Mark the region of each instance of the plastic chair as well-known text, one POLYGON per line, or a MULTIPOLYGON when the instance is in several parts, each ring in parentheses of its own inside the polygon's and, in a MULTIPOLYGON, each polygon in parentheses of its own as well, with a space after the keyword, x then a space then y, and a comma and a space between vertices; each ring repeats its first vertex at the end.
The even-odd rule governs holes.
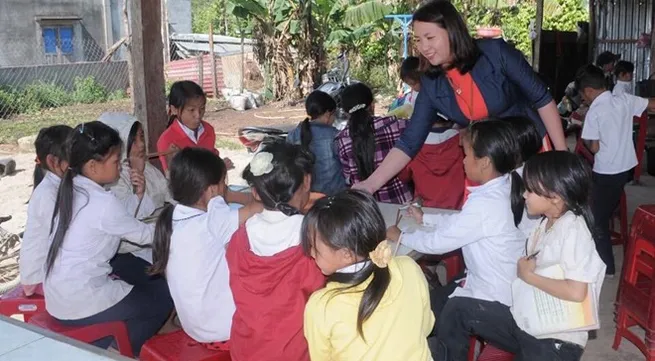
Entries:
POLYGON ((634 123, 638 125, 639 130, 635 146, 636 146, 636 153, 638 164, 634 172, 633 184, 639 184, 642 172, 643 166, 644 155, 646 143, 646 139, 648 130, 648 112, 646 111, 639 117, 634 117, 634 123))
POLYGON ((629 228, 628 227, 627 200, 625 190, 623 190, 621 196, 619 205, 617 209, 614 214, 613 218, 610 222, 610 226, 611 236, 612 245, 623 245, 624 249, 623 250, 625 254, 627 248, 629 228), (619 224, 619 228, 617 231, 615 228, 617 220, 619 224))
POLYGON ((631 229, 616 302, 617 308, 617 326, 613 347, 617 350, 623 337, 636 345, 645 356, 648 361, 655 361, 655 319, 655 281, 655 205, 642 205, 637 208, 632 221, 631 229), (645 330, 645 340, 628 329, 636 324, 645 330))
POLYGON ((108 337, 113 337, 118 347, 120 354, 127 357, 134 357, 133 351, 129 339, 127 329, 125 323, 121 321, 102 323, 86 326, 80 326, 76 327, 66 326, 62 324, 46 312, 39 312, 30 319, 28 323, 74 339, 82 342, 89 343, 108 337))
POLYGON ((230 361, 231 359, 229 351, 219 351, 211 350, 190 338, 184 331, 181 330, 161 335, 157 335, 148 340, 143 346, 139 356, 141 361, 178 361, 182 360, 187 361, 230 361))
POLYGON ((479 340, 475 337, 471 337, 469 345, 469 351, 467 361, 511 361, 514 359, 514 355, 510 353, 497 348, 492 345, 486 343, 482 340, 479 340), (479 353, 476 358, 476 346, 479 341, 480 345, 479 353))
POLYGON ((19 285, 7 293, 0 296, 0 314, 4 316, 10 317, 14 315, 22 315, 25 322, 27 322, 36 314, 40 312, 45 312, 45 300, 43 296, 39 294, 35 294, 31 296, 26 296, 21 285, 19 285))

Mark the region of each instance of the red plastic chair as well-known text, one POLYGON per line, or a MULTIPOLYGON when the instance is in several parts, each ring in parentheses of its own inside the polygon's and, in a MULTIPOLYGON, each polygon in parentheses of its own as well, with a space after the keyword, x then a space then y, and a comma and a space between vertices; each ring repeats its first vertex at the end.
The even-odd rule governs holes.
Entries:
POLYGON ((636 345, 645 356, 647 361, 655 361, 655 340, 652 335, 655 335, 655 271, 655 205, 641 205, 637 210, 633 219, 632 226, 617 299, 617 326, 613 346, 617 350, 623 337, 636 345), (645 340, 630 330, 631 326, 638 326, 645 330, 645 340))
POLYGON ((629 230, 628 225, 627 204, 627 200, 625 190, 622 193, 619 205, 615 213, 613 218, 610 222, 610 226, 611 236, 612 245, 623 245, 624 247, 623 251, 626 252, 627 248, 626 246, 629 238, 628 234, 629 230), (618 220, 618 231, 615 227, 618 220))
POLYGON ((30 296, 26 296, 21 285, 19 285, 0 297, 0 314, 4 316, 10 317, 14 315, 22 315, 26 323, 37 313, 45 311, 45 298, 41 295, 37 294, 30 296))
POLYGON ((219 351, 211 350, 190 338, 185 332, 181 330, 165 334, 155 336, 147 341, 143 346, 139 357, 141 361, 230 361, 231 359, 229 351, 219 351))
POLYGON ((103 323, 86 326, 72 327, 63 325, 46 312, 40 312, 30 318, 29 323, 37 326, 82 342, 89 343, 108 337, 113 337, 116 342, 120 354, 127 357, 134 357, 133 351, 129 339, 125 323, 120 321, 103 323))
POLYGON ((642 173, 643 165, 644 154, 647 134, 648 130, 648 114, 646 110, 640 117, 634 117, 634 123, 638 124, 639 128, 639 132, 637 136, 636 147, 636 153, 638 164, 634 172, 634 178, 633 183, 638 184, 642 173))
POLYGON ((479 340, 475 337, 471 337, 469 347, 469 351, 467 361, 513 361, 514 355, 510 353, 497 348, 492 345, 488 344, 481 340, 479 340), (476 359, 476 346, 479 341, 480 343, 480 351, 476 359))

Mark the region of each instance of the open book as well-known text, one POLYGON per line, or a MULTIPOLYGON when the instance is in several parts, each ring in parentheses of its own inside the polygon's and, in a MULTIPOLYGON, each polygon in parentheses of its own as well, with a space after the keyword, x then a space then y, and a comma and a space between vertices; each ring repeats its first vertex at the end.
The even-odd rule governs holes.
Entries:
MULTIPOLYGON (((526 283, 519 278, 512 283, 513 305, 510 310, 518 326, 526 332, 536 337, 562 332, 596 330, 600 328, 598 316, 597 291, 593 284, 589 284, 587 295, 584 301, 580 303, 562 300, 526 283)), ((564 272, 558 264, 543 269, 539 269, 535 272, 544 277, 560 280, 564 279, 564 272)))

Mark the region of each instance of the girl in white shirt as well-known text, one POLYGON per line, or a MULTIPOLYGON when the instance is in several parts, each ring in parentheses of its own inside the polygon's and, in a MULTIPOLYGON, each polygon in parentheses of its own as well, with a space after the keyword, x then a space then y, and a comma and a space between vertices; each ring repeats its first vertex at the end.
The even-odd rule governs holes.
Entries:
POLYGON ((214 152, 201 148, 185 148, 175 155, 170 162, 170 188, 177 205, 169 205, 162 212, 157 222, 153 247, 154 262, 150 273, 165 274, 182 327, 189 336, 201 343, 225 342, 229 337, 235 305, 229 286, 229 275, 225 253, 226 246, 236 229, 255 213, 261 210, 261 205, 253 201, 249 194, 228 191, 226 182, 227 170, 226 164, 214 152), (228 201, 249 203, 237 210, 230 209, 228 201))
MULTIPOLYGON (((453 284, 437 290, 431 294, 432 307, 437 319, 436 338, 428 339, 434 359, 445 360, 446 353, 449 360, 466 360, 471 332, 486 339, 484 332, 489 323, 493 323, 493 315, 500 314, 509 315, 509 307, 512 303, 511 284, 516 278, 516 263, 523 253, 526 237, 518 227, 523 217, 524 203, 521 177, 514 171, 520 160, 519 144, 509 123, 501 120, 488 120, 472 123, 462 137, 465 156, 464 165, 466 176, 479 186, 469 187, 470 194, 460 213, 448 214, 424 215, 419 208, 411 207, 409 212, 417 221, 431 227, 424 227, 412 233, 401 233, 397 227, 389 227, 388 239, 399 240, 407 246, 424 254, 445 254, 461 248, 467 268, 465 284, 453 284), (486 310, 489 317, 479 317, 479 310, 486 310), (445 303, 442 296, 454 289, 445 303)), ((516 349, 515 344, 507 343, 499 346, 516 349)))
POLYGON ((43 293, 39 286, 43 281, 45 275, 43 269, 49 245, 52 217, 59 187, 60 179, 68 167, 65 144, 67 138, 72 132, 72 128, 65 125, 57 125, 41 129, 34 143, 36 154, 33 185, 34 189, 29 201, 26 226, 21 245, 19 263, 20 277, 24 293, 29 296, 35 293, 43 293))
MULTIPOLYGON (((526 189, 525 196, 528 214, 543 216, 541 223, 531 236, 526 247, 526 253, 518 262, 518 278, 514 283, 526 283, 556 298, 572 302, 583 302, 586 297, 596 296, 592 302, 598 303, 606 267, 596 250, 594 239, 594 222, 589 203, 589 191, 591 187, 591 169, 579 156, 563 151, 538 154, 526 163, 524 177, 526 189), (552 279, 540 275, 540 271, 553 267, 559 267, 563 272, 563 279, 552 279)), ((563 329, 558 332, 536 338, 518 329, 516 338, 520 347, 520 359, 537 361, 580 360, 588 337, 588 331, 570 331, 563 329)), ((514 316, 519 327, 524 327, 522 317, 514 316)), ((514 319, 506 319, 498 324, 514 324, 514 319)), ((521 310, 511 309, 514 315, 521 314, 521 310)), ((513 298, 521 297, 521 293, 513 292, 513 298)), ((598 318, 597 308, 595 318, 598 318)))
POLYGON ((65 325, 76 326, 115 321, 125 321, 134 354, 138 355, 144 342, 155 334, 166 321, 172 308, 172 302, 165 279, 151 279, 144 277, 145 269, 124 267, 117 269, 110 264, 122 238, 138 244, 151 244, 154 227, 140 222, 127 212, 121 202, 103 187, 116 181, 120 172, 121 141, 117 132, 105 124, 96 121, 78 125, 68 139, 69 166, 63 175, 54 208, 53 219, 54 226, 51 244, 46 258, 44 287, 47 312, 65 325), (109 277, 113 274, 119 278, 109 277))
MULTIPOLYGON (((123 143, 121 154, 121 161, 122 165, 119 179, 107 187, 123 204, 128 212, 139 219, 149 216, 167 203, 173 203, 168 186, 168 181, 161 171, 147 161, 146 154, 145 139, 142 125, 132 116, 126 113, 105 112, 97 119, 115 129, 119 134, 123 143), (143 190, 139 194, 135 190, 143 190)), ((120 254, 132 254, 152 264, 152 253, 150 248, 141 248, 127 242, 122 242, 119 250, 120 254)), ((141 260, 131 260, 131 262, 138 262, 141 260)))

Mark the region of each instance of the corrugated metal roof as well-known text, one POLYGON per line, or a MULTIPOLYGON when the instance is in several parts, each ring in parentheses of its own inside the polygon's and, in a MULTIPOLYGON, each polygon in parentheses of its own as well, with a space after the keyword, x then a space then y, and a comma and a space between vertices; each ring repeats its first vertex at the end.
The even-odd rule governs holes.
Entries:
MULTIPOLYGON (((170 36, 174 54, 183 59, 193 57, 203 53, 209 53, 209 36, 205 34, 174 34, 170 36)), ((241 38, 214 35, 214 53, 218 56, 226 56, 241 53, 241 38)), ((250 39, 244 39, 244 45, 245 52, 252 52, 252 47, 253 41, 250 39)))
POLYGON ((651 54, 650 48, 637 48, 637 41, 642 33, 651 33, 652 26, 653 0, 595 0, 595 7, 596 39, 594 57, 606 50, 621 55, 621 59, 635 63, 634 82, 649 78, 651 54))

